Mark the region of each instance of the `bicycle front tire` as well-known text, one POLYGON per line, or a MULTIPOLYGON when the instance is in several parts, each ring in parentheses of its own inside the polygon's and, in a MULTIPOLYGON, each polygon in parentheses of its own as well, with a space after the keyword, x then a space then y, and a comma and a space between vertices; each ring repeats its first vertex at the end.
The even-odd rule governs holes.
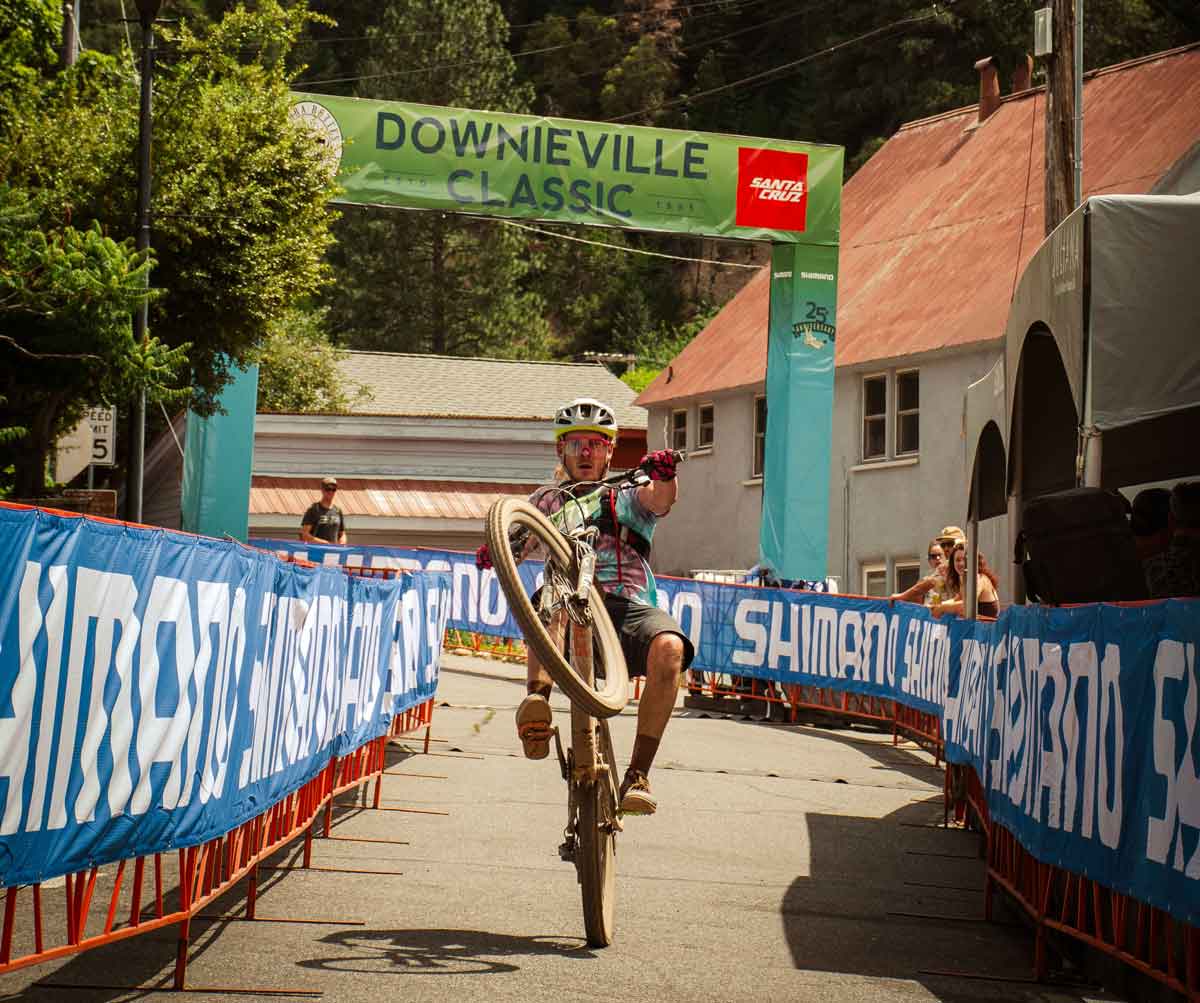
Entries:
POLYGON ((615 923, 616 871, 615 835, 608 812, 611 797, 606 783, 595 782, 586 786, 581 792, 578 821, 576 859, 581 888, 587 944, 592 947, 607 947, 613 942, 615 923))
POLYGON ((486 539, 498 580, 524 636, 525 642, 572 702, 588 713, 603 718, 621 713, 628 701, 628 672, 618 636, 605 607, 602 594, 593 582, 589 602, 599 665, 603 667, 604 681, 603 689, 598 690, 581 678, 555 642, 526 594, 518 572, 517 560, 508 544, 510 530, 517 525, 524 527, 562 567, 570 567, 571 557, 567 542, 541 511, 523 499, 503 498, 492 504, 486 519, 486 539))

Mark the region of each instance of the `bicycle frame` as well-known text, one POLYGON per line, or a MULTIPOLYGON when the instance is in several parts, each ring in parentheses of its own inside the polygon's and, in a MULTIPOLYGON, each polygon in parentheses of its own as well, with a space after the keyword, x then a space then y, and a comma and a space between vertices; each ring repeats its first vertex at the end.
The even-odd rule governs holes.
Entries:
MULTIPOLYGON (((623 830, 617 813, 619 778, 607 721, 590 715, 573 702, 571 713, 571 738, 569 751, 565 756, 555 728, 555 741, 562 774, 568 785, 568 815, 560 855, 577 863, 575 853, 578 843, 579 811, 582 800, 597 783, 608 792, 603 801, 608 807, 607 818, 602 821, 614 832, 623 830)), ((570 658, 578 674, 590 685, 594 683, 594 665, 591 628, 572 623, 570 627, 570 658)), ((560 612, 551 630, 561 645, 566 627, 566 614, 560 612)))

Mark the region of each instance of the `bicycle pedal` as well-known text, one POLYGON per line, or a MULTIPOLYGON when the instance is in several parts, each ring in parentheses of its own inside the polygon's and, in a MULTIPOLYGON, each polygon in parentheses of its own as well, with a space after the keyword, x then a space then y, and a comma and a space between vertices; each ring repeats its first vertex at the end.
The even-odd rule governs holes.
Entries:
POLYGON ((575 848, 573 842, 569 841, 564 841, 558 848, 559 855, 562 860, 568 862, 574 862, 575 858, 575 848))

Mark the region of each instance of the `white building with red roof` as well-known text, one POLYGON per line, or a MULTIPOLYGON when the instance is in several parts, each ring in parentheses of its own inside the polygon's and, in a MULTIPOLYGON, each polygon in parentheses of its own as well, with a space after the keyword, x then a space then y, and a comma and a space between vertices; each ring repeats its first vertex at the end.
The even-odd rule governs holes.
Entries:
MULTIPOLYGON (((999 99, 904 125, 847 184, 843 196, 828 554, 830 572, 847 592, 882 595, 901 590, 923 572, 928 541, 943 525, 965 523, 968 446, 962 434, 964 388, 987 373, 1002 352, 1006 318, 1017 278, 1043 238, 1045 92, 1026 88, 999 99)), ((636 400, 650 411, 648 444, 655 449, 665 436, 693 453, 682 473, 681 499, 655 536, 656 568, 665 573, 751 567, 759 558, 769 274, 763 268, 636 400)), ((1084 85, 1084 193, 1193 192, 1200 181, 1200 46, 1195 45, 1088 73, 1084 85)), ((981 528, 980 548, 1008 583, 1007 521, 993 518, 981 528)), ((982 69, 981 94, 996 70, 982 69)))
MULTIPOLYGON (((340 414, 256 414, 249 508, 249 536, 297 539, 301 516, 318 497, 323 476, 338 478, 337 504, 345 515, 350 544, 473 550, 483 542, 483 522, 490 503, 504 495, 527 496, 537 485, 550 479, 556 465, 553 418, 558 406, 578 396, 596 397, 612 405, 621 431, 613 465, 632 467, 646 451, 646 411, 634 404, 635 392, 601 364, 527 361, 359 351, 346 353, 339 365, 349 387, 364 387, 368 394, 340 414)), ((162 435, 147 452, 146 522, 173 528, 179 527, 180 444, 185 440, 182 415, 174 421, 174 436, 162 435)))

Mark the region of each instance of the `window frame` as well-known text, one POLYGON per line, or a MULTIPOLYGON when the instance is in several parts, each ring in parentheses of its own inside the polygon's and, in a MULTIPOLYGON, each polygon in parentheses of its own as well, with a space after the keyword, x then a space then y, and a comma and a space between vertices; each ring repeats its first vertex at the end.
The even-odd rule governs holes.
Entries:
POLYGON ((886 561, 860 561, 860 582, 861 590, 859 595, 866 597, 871 595, 868 588, 868 575, 874 573, 883 573, 883 595, 873 598, 885 598, 889 595, 888 588, 888 569, 886 561))
POLYGON ((903 369, 897 369, 894 373, 894 379, 895 391, 893 395, 894 432, 892 437, 893 457, 905 457, 918 456, 920 452, 920 367, 912 367, 903 369), (916 408, 900 410, 899 390, 900 378, 910 374, 915 374, 917 378, 918 398, 918 403, 916 408), (917 420, 917 445, 915 449, 902 451, 900 447, 901 425, 901 418, 910 415, 915 415, 917 420))
POLYGON ((905 591, 909 586, 901 587, 900 574, 902 569, 911 569, 916 572, 913 584, 921 580, 924 566, 919 558, 911 557, 893 559, 893 579, 894 585, 893 592, 898 593, 905 591))
POLYGON ((751 479, 764 478, 765 466, 765 447, 767 419, 767 398, 765 394, 755 394, 753 405, 752 428, 751 469, 751 479), (762 430, 759 430, 759 415, 760 401, 762 406, 762 430), (759 449, 761 439, 761 451, 759 449))
POLYGON ((889 372, 862 373, 860 384, 861 390, 860 415, 860 456, 863 463, 881 462, 889 459, 888 445, 889 441, 888 431, 890 388, 889 372), (868 381, 882 380, 884 389, 883 411, 868 416, 866 409, 868 400, 867 387, 868 381), (874 422, 883 421, 883 448, 880 454, 867 455, 867 436, 868 420, 874 422))
POLYGON ((715 439, 715 407, 712 401, 697 403, 696 438, 695 450, 705 450, 713 448, 715 439), (709 435, 707 441, 703 441, 703 434, 705 427, 705 423, 703 419, 703 412, 707 409, 709 413, 708 431, 709 435))
POLYGON ((670 442, 667 448, 683 451, 687 450, 688 428, 688 408, 677 408, 671 410, 670 427, 670 442), (682 443, 679 442, 678 435, 682 431, 682 443), (679 418, 683 418, 680 424, 679 418))

